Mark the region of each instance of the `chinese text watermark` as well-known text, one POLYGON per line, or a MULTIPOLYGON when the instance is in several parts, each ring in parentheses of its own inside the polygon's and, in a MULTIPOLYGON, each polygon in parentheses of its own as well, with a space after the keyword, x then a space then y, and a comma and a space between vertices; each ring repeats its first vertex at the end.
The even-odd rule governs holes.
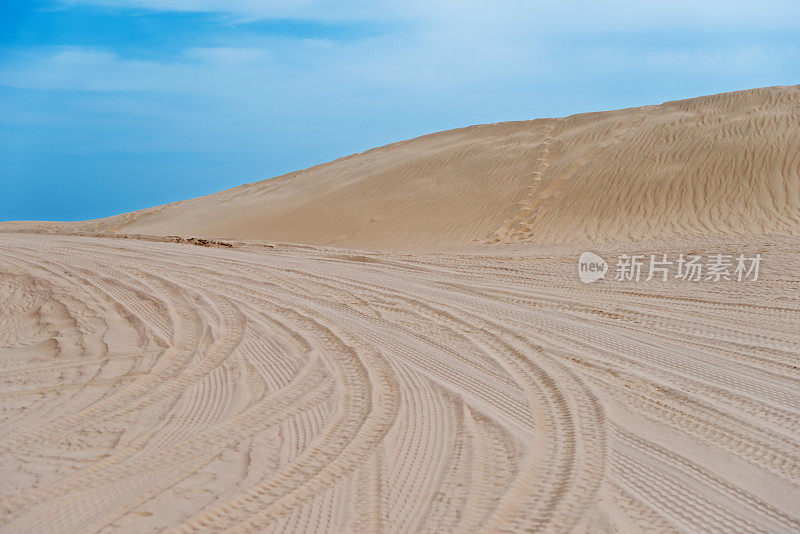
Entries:
POLYGON ((670 279, 681 281, 732 281, 741 282, 758 280, 762 257, 760 253, 750 255, 744 254, 727 254, 717 253, 705 255, 681 254, 670 256, 666 254, 618 254, 612 270, 603 258, 593 252, 585 252, 580 255, 578 262, 578 276, 583 283, 591 283, 607 276, 615 281, 646 281, 655 280, 666 281, 670 279))

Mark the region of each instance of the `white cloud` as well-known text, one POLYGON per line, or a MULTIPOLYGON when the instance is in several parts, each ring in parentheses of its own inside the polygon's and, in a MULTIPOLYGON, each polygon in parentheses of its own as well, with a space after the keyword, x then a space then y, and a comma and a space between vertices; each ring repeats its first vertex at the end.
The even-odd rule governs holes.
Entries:
POLYGON ((425 5, 419 0, 380 2, 361 0, 347 0, 340 2, 313 0, 131 0, 62 0, 62 4, 69 6, 81 4, 102 6, 125 9, 141 9, 158 11, 224 13, 243 20, 276 19, 300 19, 320 21, 339 21, 396 20, 403 19, 417 11, 415 5, 425 5))
POLYGON ((247 64, 249 65, 262 64, 274 58, 274 53, 267 49, 248 47, 196 47, 185 50, 185 57, 204 62, 223 64, 247 64))
POLYGON ((29 50, 7 61, 0 69, 0 86, 45 90, 74 90, 97 91, 141 90, 163 90, 171 85, 176 89, 182 86, 176 79, 182 66, 163 63, 134 60, 126 60, 111 52, 77 47, 64 47, 53 52, 47 51, 29 50))
MULTIPOLYGON (((287 18, 335 23, 343 21, 397 22, 391 31, 355 41, 341 40, 298 39, 286 36, 260 42, 184 50, 168 68, 180 72, 186 69, 186 61, 196 63, 182 75, 196 83, 196 77, 215 76, 203 69, 212 64, 233 79, 246 79, 251 84, 265 77, 267 71, 288 81, 319 83, 333 77, 351 75, 364 85, 424 94, 459 87, 466 88, 483 83, 527 83, 551 76, 561 79, 587 58, 609 56, 613 66, 651 64, 673 69, 701 64, 717 72, 749 61, 742 51, 749 43, 725 50, 729 43, 715 46, 712 38, 688 51, 676 46, 669 35, 704 35, 714 31, 735 35, 739 29, 800 29, 800 3, 795 0, 763 0, 757 3, 719 0, 679 0, 644 2, 637 0, 570 0, 498 0, 493 2, 473 0, 388 0, 343 0, 335 2, 327 0, 61 0, 69 4, 88 4, 140 9, 223 13, 242 20, 287 18), (624 40, 646 39, 655 34, 644 50, 635 50, 624 40), (613 44, 597 51, 592 39, 613 44)), ((141 69, 159 72, 160 65, 141 65, 117 58, 123 80, 141 69)), ((87 85, 97 88, 113 83, 109 76, 86 73, 87 85)), ((70 77, 62 66, 42 78, 53 83, 70 77)), ((768 61, 781 50, 760 50, 768 61)))
MULTIPOLYGON (((393 17, 406 22, 397 30, 358 39, 306 39, 283 35, 226 42, 219 46, 187 47, 157 59, 135 59, 120 51, 78 47, 8 50, 0 60, 0 85, 43 92, 56 102, 60 91, 88 93, 75 120, 94 107, 98 116, 121 123, 120 132, 131 117, 158 123, 152 144, 174 144, 176 138, 192 139, 205 149, 218 144, 255 143, 267 138, 263 130, 308 129, 371 139, 367 146, 417 133, 479 122, 492 122, 652 103, 704 93, 791 82, 782 78, 798 62, 797 50, 787 45, 737 42, 735 37, 720 41, 710 38, 679 46, 668 38, 650 39, 648 30, 700 25, 703 19, 724 20, 729 29, 753 16, 752 24, 780 27, 800 20, 761 13, 744 5, 675 0, 668 9, 662 4, 623 2, 521 2, 506 0, 494 4, 471 1, 378 4, 347 1, 337 4, 314 2, 228 2, 206 0, 80 0, 84 2, 154 9, 224 11, 237 17, 312 16, 328 20, 393 17)), ((765 12, 782 2, 764 0, 765 12)), ((78 100, 73 93, 60 98, 69 103, 78 100)), ((704 29, 687 34, 706 36, 704 29)), ((102 142, 117 142, 109 135, 102 142)))
POLYGON ((502 0, 490 1, 468 0, 441 0, 437 2, 426 0, 202 0, 61 0, 64 5, 99 5, 124 9, 140 9, 160 11, 222 13, 246 20, 271 19, 298 19, 335 22, 344 21, 383 21, 429 23, 444 23, 448 21, 465 21, 499 23, 494 33, 510 28, 566 33, 570 31, 639 31, 657 28, 665 29, 674 28, 730 29, 741 28, 800 28, 800 3, 795 0, 763 0, 756 2, 721 0, 613 0, 609 1, 587 0, 502 0))

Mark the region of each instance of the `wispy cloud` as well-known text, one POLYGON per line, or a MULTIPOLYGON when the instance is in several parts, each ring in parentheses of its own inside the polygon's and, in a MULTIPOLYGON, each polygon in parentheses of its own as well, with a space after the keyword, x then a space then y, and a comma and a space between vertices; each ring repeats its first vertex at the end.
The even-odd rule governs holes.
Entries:
POLYGON ((734 26, 750 28, 800 28, 800 6, 795 0, 765 0, 758 2, 732 2, 725 0, 659 0, 648 2, 633 0, 615 0, 600 2, 593 0, 574 0, 567 2, 556 0, 499 0, 492 2, 473 0, 444 0, 437 2, 418 0, 386 0, 379 2, 363 0, 126 0, 61 0, 64 5, 98 5, 123 9, 143 9, 157 11, 223 13, 249 20, 286 18, 335 21, 352 20, 435 21, 477 19, 489 21, 504 21, 513 25, 527 25, 530 29, 560 31, 595 29, 602 31, 613 31, 673 27, 730 28, 734 26))

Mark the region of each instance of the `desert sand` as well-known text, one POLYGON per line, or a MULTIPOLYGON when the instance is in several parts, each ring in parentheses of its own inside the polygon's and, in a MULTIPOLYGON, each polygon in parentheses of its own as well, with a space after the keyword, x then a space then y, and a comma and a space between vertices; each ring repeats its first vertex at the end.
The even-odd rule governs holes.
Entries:
POLYGON ((799 532, 800 519, 800 86, 757 89, 631 109, 561 118, 477 126, 423 136, 221 193, 99 220, 74 223, 0 223, 0 532, 711 532, 799 532), (758 281, 659 281, 580 283, 576 258, 587 249, 610 259, 620 254, 763 254, 758 281))

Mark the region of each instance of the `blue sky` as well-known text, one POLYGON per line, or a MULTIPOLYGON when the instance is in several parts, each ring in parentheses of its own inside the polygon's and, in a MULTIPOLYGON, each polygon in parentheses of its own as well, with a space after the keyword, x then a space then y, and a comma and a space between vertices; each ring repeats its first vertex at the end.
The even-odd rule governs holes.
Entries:
POLYGON ((70 220, 96 218, 218 191, 413 136, 472 124, 536 118, 641 105, 739 89, 800 83, 800 1, 763 0, 759 2, 713 1, 448 1, 178 0, 26 0, 0 3, 0 183, 0 220, 70 220))

